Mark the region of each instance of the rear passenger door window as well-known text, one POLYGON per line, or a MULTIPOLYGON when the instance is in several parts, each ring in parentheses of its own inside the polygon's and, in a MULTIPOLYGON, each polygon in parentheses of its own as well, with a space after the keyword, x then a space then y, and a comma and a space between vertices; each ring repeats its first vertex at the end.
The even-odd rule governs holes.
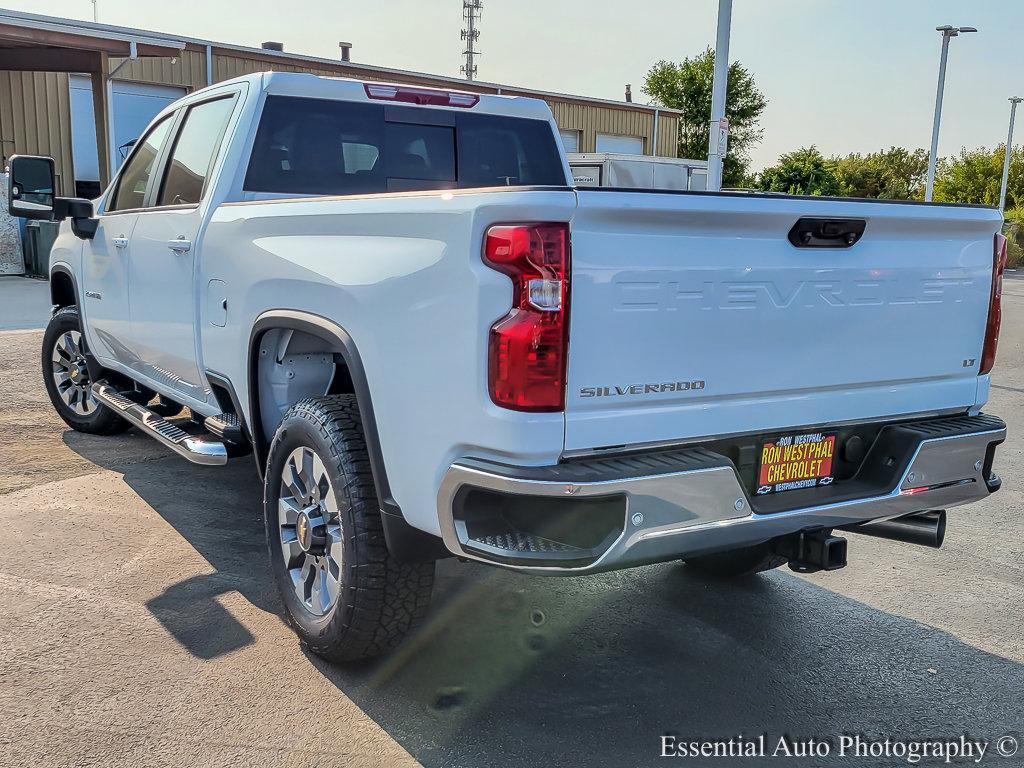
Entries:
POLYGON ((189 108, 174 144, 157 201, 157 206, 197 205, 203 196, 211 169, 224 136, 236 99, 232 96, 196 104, 189 108))

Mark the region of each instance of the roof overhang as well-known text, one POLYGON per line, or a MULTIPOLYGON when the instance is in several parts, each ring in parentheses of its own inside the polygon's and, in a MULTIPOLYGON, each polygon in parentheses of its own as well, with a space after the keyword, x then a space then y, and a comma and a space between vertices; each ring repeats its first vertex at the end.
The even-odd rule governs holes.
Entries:
POLYGON ((188 43, 171 37, 132 34, 102 25, 53 18, 0 9, 0 70, 19 70, 79 72, 96 71, 102 54, 114 57, 127 57, 133 54, 142 57, 157 57, 178 56, 188 43))

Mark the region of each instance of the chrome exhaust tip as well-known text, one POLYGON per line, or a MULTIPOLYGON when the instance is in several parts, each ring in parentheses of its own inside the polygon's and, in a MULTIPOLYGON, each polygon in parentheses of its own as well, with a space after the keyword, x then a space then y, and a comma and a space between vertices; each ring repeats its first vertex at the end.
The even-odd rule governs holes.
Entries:
POLYGON ((907 515, 889 520, 875 521, 845 528, 849 532, 924 546, 938 549, 943 545, 946 527, 946 510, 933 510, 907 515))

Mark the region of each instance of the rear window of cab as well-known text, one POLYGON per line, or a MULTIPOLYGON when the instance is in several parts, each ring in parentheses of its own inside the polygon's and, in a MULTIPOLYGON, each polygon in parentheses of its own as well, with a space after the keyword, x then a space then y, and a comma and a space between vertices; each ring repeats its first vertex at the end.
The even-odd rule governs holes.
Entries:
POLYGON ((308 195, 350 195, 409 191, 533 185, 566 186, 566 178, 550 123, 545 121, 415 107, 383 105, 297 97, 268 96, 259 125, 245 179, 244 191, 308 195))

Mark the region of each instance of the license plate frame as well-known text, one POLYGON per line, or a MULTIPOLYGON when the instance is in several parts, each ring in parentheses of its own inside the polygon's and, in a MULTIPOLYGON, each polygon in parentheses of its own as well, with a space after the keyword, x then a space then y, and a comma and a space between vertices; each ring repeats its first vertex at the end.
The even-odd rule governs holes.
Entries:
POLYGON ((835 433, 809 432, 785 435, 762 442, 756 479, 756 494, 761 496, 829 485, 835 480, 833 474, 836 443, 835 433))

